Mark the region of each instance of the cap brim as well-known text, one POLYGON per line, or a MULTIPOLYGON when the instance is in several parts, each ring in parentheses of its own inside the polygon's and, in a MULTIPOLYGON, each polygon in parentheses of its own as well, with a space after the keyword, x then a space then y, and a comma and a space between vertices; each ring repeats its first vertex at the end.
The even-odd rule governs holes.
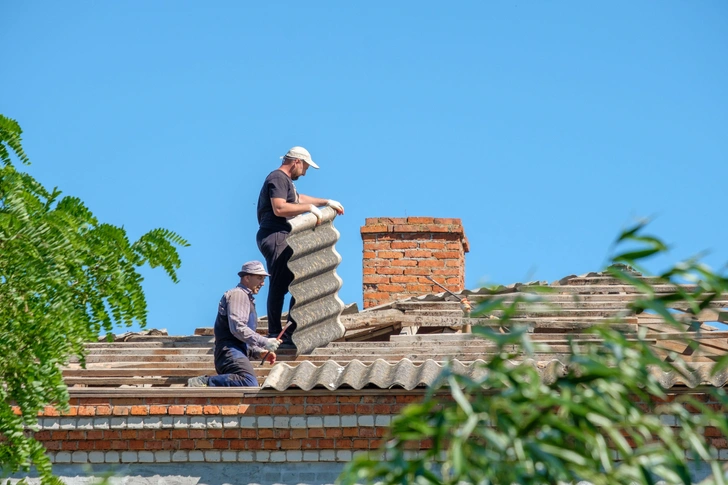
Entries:
POLYGON ((258 275, 263 276, 271 276, 270 274, 266 273, 251 273, 240 271, 238 273, 239 278, 246 274, 258 275))

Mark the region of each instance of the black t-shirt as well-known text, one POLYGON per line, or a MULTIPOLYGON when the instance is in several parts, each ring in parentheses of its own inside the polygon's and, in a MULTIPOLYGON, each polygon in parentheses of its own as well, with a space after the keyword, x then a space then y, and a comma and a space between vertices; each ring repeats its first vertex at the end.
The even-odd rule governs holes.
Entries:
POLYGON ((290 230, 286 217, 279 217, 274 214, 271 203, 271 198, 282 198, 291 203, 298 203, 298 195, 294 183, 288 175, 280 170, 276 169, 267 176, 261 189, 257 206, 257 216, 260 228, 286 231, 290 230))

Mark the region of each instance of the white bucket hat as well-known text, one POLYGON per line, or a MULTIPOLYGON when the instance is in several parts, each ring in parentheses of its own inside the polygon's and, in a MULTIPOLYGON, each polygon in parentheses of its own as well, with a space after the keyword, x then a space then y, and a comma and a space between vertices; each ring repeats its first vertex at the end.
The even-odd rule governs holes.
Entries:
POLYGON ((250 261, 243 264, 240 272, 238 272, 238 276, 242 276, 246 274, 259 275, 266 276, 270 276, 270 274, 266 272, 264 267, 262 263, 258 261, 250 261))
POLYGON ((309 152, 305 148, 298 146, 294 146, 280 159, 287 158, 295 158, 300 159, 306 162, 307 164, 316 169, 319 169, 319 166, 313 161, 309 152))

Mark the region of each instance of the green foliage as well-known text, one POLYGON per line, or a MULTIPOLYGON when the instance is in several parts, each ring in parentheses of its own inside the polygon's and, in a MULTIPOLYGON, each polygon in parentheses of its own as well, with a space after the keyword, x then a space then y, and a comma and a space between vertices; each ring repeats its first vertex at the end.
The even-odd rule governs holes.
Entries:
MULTIPOLYGON (((668 397, 658 378, 664 371, 686 376, 689 366, 676 355, 665 362, 644 338, 644 332, 625 335, 608 324, 621 322, 618 318, 592 329, 601 342, 578 343, 571 339, 568 359, 562 364, 554 364, 558 377, 550 383, 541 378, 532 361, 514 362, 518 354, 530 355, 539 348, 525 329, 512 328, 510 333, 501 334, 477 327, 473 331, 494 342, 500 351, 485 366, 487 373, 478 380, 445 372, 439 383, 430 390, 422 403, 409 406, 393 421, 388 439, 376 456, 367 455, 356 458, 340 476, 340 483, 428 484, 538 484, 575 483, 584 479, 595 484, 651 484, 663 479, 669 483, 690 483, 686 456, 711 464, 714 484, 725 483, 723 472, 717 464, 717 451, 706 443, 701 430, 712 425, 728 436, 728 422, 724 414, 690 396, 668 397), (430 449, 417 452, 408 451, 427 439, 432 445, 430 449), (507 351, 515 345, 521 352, 507 351), (690 406, 701 413, 689 413, 690 406)), ((653 279, 637 280, 629 266, 638 267, 642 260, 668 249, 659 239, 643 235, 643 223, 621 233, 617 245, 627 244, 632 248, 615 256, 608 272, 626 284, 634 285, 643 295, 630 304, 631 313, 653 312, 683 332, 685 328, 672 309, 681 308, 696 314, 728 289, 728 280, 693 259, 677 265, 653 279), (654 285, 675 285, 671 294, 656 293, 654 285), (695 286, 676 286, 689 281, 695 286)), ((530 305, 538 303, 538 298, 521 297, 510 303, 495 295, 475 312, 480 314, 501 311, 505 322, 530 305)), ((728 402, 724 389, 710 389, 711 398, 725 406, 728 402)), ((725 359, 714 364, 714 373, 725 367, 725 359)))
POLYGON ((3 475, 35 466, 45 483, 52 483, 51 466, 42 446, 27 430, 33 430, 37 422, 37 413, 47 405, 65 408, 69 398, 60 367, 67 364, 70 356, 78 356, 83 362, 84 342, 96 339, 102 330, 110 334, 115 325, 146 324, 147 307, 137 268, 146 264, 162 267, 175 283, 180 261, 176 246, 188 246, 187 242, 175 233, 164 229, 153 229, 135 242, 130 242, 123 228, 99 222, 80 199, 62 196, 58 189, 49 191, 27 174, 16 171, 11 160, 11 153, 27 164, 28 159, 21 147, 21 129, 15 121, 0 115, 0 357, 0 463, 3 475), (12 404, 20 409, 20 415, 13 413, 12 404))

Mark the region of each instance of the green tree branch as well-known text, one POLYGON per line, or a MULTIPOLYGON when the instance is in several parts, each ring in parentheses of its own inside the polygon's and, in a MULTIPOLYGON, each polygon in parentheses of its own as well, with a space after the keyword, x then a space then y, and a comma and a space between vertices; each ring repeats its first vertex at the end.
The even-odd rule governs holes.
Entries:
POLYGON ((12 162, 13 155, 27 165, 29 160, 22 148, 20 126, 13 120, 0 115, 0 256, 0 399, 0 466, 2 475, 36 467, 44 483, 54 483, 51 466, 42 445, 33 439, 38 413, 47 405, 65 409, 69 399, 61 369, 75 355, 84 363, 84 342, 97 339, 101 330, 110 333, 115 326, 128 326, 137 321, 142 328, 146 323, 147 308, 138 268, 147 264, 152 267, 162 267, 175 283, 181 262, 176 248, 188 246, 187 242, 174 232, 159 228, 144 234, 138 241, 130 242, 123 228, 99 222, 79 198, 62 196, 58 188, 49 191, 29 175, 17 171, 12 162))

